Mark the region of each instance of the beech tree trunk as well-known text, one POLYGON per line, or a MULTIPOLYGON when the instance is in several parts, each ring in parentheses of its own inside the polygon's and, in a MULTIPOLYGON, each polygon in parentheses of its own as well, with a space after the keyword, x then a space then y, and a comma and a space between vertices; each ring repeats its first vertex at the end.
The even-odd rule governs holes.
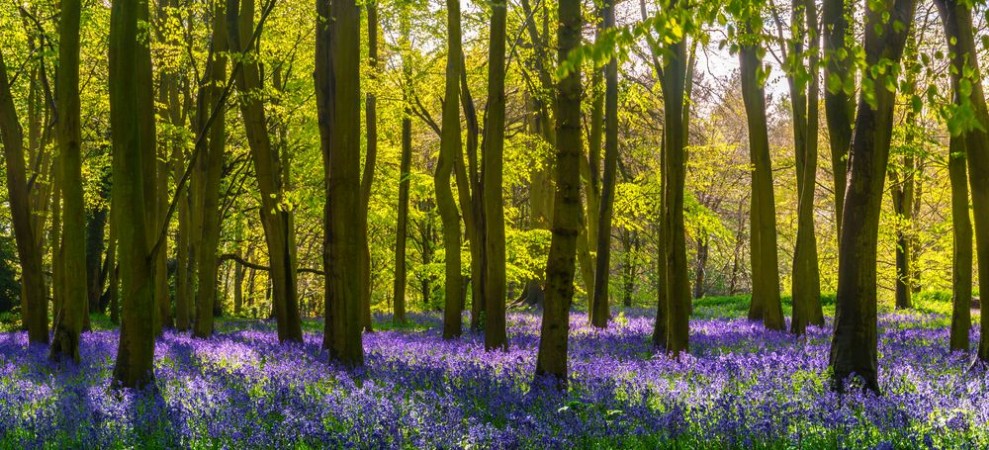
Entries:
POLYGON ((796 33, 788 47, 794 66, 789 68, 788 77, 792 108, 798 203, 798 217, 797 234, 792 265, 791 292, 793 305, 790 332, 797 335, 804 334, 808 324, 823 325, 824 321, 820 300, 820 278, 815 220, 815 205, 816 177, 818 166, 819 80, 819 48, 817 6, 813 1, 803 1, 794 5, 791 17, 796 33))
POLYGON ((65 296, 61 311, 57 311, 51 348, 51 359, 56 360, 67 358, 79 362, 79 340, 85 318, 88 314, 88 296, 86 258, 86 219, 82 180, 81 127, 81 109, 79 93, 79 35, 81 4, 79 0, 62 0, 59 24, 59 59, 57 83, 58 121, 58 138, 61 162, 64 202, 63 234, 63 260, 65 296))
POLYGON ((324 342, 330 350, 330 359, 351 366, 361 366, 364 362, 360 317, 361 286, 360 267, 352 262, 359 261, 361 249, 356 235, 359 231, 359 219, 353 212, 360 207, 360 21, 360 11, 354 0, 321 0, 316 3, 319 20, 317 28, 315 79, 326 192, 326 204, 324 210, 324 266, 326 272, 324 342))
POLYGON ((147 119, 138 111, 154 106, 143 103, 138 91, 140 85, 135 76, 140 64, 149 64, 151 59, 139 58, 138 18, 146 15, 147 4, 134 0, 113 0, 111 12, 109 66, 110 105, 113 151, 113 210, 128 212, 112 215, 117 224, 119 244, 120 278, 123 301, 119 344, 113 376, 115 386, 130 388, 139 388, 153 382, 154 334, 153 325, 155 316, 154 283, 147 223, 149 206, 145 198, 146 159, 155 157, 155 142, 143 141, 144 133, 139 131, 140 121, 147 119))
POLYGON ((32 217, 25 163, 23 133, 11 92, 11 88, 7 73, 7 67, 0 49, 0 141, 2 141, 5 160, 6 183, 15 238, 21 271, 22 321, 27 327, 29 343, 48 344, 48 311, 45 285, 42 269, 42 240, 35 236, 32 226, 32 217))
POLYGON ((855 104, 853 98, 855 83, 855 67, 851 44, 855 38, 848 20, 854 13, 855 2, 844 0, 824 0, 822 5, 824 54, 824 75, 827 87, 824 93, 826 119, 828 130, 834 185, 835 222, 838 236, 840 237, 847 183, 848 153, 851 145, 853 116, 855 112, 855 104))
MULTIPOLYGON (((865 389, 878 392, 877 284, 876 279, 877 240, 882 196, 888 163, 896 93, 885 87, 896 84, 895 75, 886 70, 874 77, 869 73, 864 80, 855 125, 855 133, 850 155, 849 183, 844 205, 840 241, 835 327, 830 356, 830 366, 832 370, 832 388, 841 392, 852 374, 861 379, 865 389)), ((865 36, 866 62, 870 68, 883 61, 900 62, 916 6, 914 0, 896 0, 887 7, 866 11, 865 36)))
MULTIPOLYGON (((664 231, 664 253, 661 257, 665 264, 666 333, 666 352, 675 357, 689 350, 690 289, 686 251, 684 216, 684 198, 687 156, 686 151, 688 131, 684 115, 687 96, 688 71, 687 42, 684 38, 667 45, 663 75, 661 79, 664 97, 664 132, 667 185, 664 190, 665 210, 664 231)), ((673 2, 672 7, 677 8, 686 7, 678 2, 673 2)))
MULTIPOLYGON (((580 68, 573 68, 558 82, 556 97, 556 190, 554 202, 552 237, 546 268, 546 288, 535 377, 550 377, 559 387, 566 388, 568 373, 568 354, 569 312, 574 292, 574 278, 576 265, 577 237, 581 227, 580 218, 581 201, 579 167, 582 152, 581 127, 581 105, 582 90, 580 68)), ((567 61, 569 54, 580 45, 581 33, 581 2, 577 0, 561 0, 559 4, 558 59, 561 65, 567 61)))
POLYGON ((763 68, 755 46, 743 43, 739 51, 742 92, 747 118, 751 164, 752 190, 750 211, 752 283, 752 297, 748 316, 750 320, 762 320, 767 329, 784 330, 785 326, 780 297, 774 193, 767 127, 765 97, 759 74, 763 68))
MULTIPOLYGON (((596 236, 596 264, 591 306, 592 325, 601 328, 606 328, 609 320, 609 293, 611 234, 611 227, 615 190, 618 153, 618 99, 617 60, 612 57, 605 68, 604 142, 604 169, 599 210, 597 219, 596 236)), ((615 27, 614 1, 608 0, 604 10, 604 28, 610 29, 615 27)), ((591 170, 597 170, 596 164, 591 170)))
MULTIPOLYGON (((365 106, 367 143, 363 173, 361 180, 361 207, 360 211, 362 248, 361 270, 362 280, 362 325, 365 331, 373 331, 371 308, 371 256, 368 238, 368 223, 369 205, 372 189, 377 153, 377 110, 376 93, 368 91, 365 98, 365 106)), ((376 1, 368 1, 365 6, 367 12, 368 30, 368 62, 370 69, 369 77, 373 80, 377 78, 378 62, 378 34, 379 28, 377 6, 376 1)))
POLYGON ((486 120, 484 128, 483 191, 485 238, 485 303, 483 327, 485 348, 489 350, 499 349, 508 350, 506 323, 506 282, 505 226, 503 196, 503 176, 505 112, 505 68, 507 9, 507 0, 494 0, 492 7, 488 69, 488 92, 486 120))
POLYGON ((409 195, 411 168, 412 138, 412 122, 411 97, 410 92, 412 88, 412 62, 409 45, 410 27, 407 10, 403 10, 400 14, 400 29, 401 39, 400 44, 402 60, 403 84, 403 100, 404 108, 401 126, 401 151, 398 212, 395 253, 395 271, 393 289, 393 322, 400 325, 406 322, 406 302, 407 268, 406 253, 408 230, 409 195))
MULTIPOLYGON (((451 184, 451 177, 457 153, 462 152, 459 91, 462 66, 460 59, 462 55, 461 42, 460 7, 459 0, 447 0, 447 17, 448 47, 440 149, 434 180, 435 185, 437 206, 441 218, 443 230, 445 277, 445 298, 443 335, 444 339, 450 339, 460 336, 462 325, 460 302, 463 290, 461 271, 460 217, 451 184)), ((461 189, 470 189, 467 185, 461 189)))
MULTIPOLYGON (((989 134, 985 128, 989 122, 989 114, 985 99, 975 43, 971 9, 963 2, 956 0, 936 0, 944 24, 950 52, 953 56, 951 63, 956 68, 953 83, 957 82, 955 102, 970 104, 976 119, 981 126, 963 130, 959 136, 964 139, 965 153, 968 165, 968 177, 971 191, 978 267, 979 292, 989 292, 989 134), (961 84, 972 86, 968 98, 964 98, 961 84)), ((980 339, 976 358, 982 366, 989 363, 989 317, 984 306, 980 316, 980 339)), ((965 231, 956 227, 956 244, 956 256, 964 258, 967 251, 958 247, 964 243, 965 231)), ((966 288, 958 283, 965 283, 964 272, 962 277, 955 279, 956 305, 965 299, 957 297, 959 290, 963 296, 966 288)), ((955 321, 961 321, 964 317, 953 317, 953 328, 967 326, 967 322, 955 325, 955 321)), ((965 266, 963 261, 961 266, 956 268, 964 270, 965 266)), ((961 194, 953 192, 953 197, 961 194)))
MULTIPOLYGON (((273 303, 280 342, 302 342, 301 321, 298 308, 296 261, 296 249, 294 243, 294 226, 292 207, 284 204, 285 198, 282 163, 277 153, 273 148, 261 94, 264 90, 259 64, 256 59, 260 30, 256 30, 254 24, 255 0, 227 0, 227 25, 231 50, 245 57, 239 64, 236 80, 241 113, 254 167, 261 199, 261 216, 271 269, 269 275, 273 286, 273 303)), ((360 269, 355 282, 360 282, 360 269)), ((360 262, 360 257, 355 257, 352 261, 360 262)), ((357 121, 359 129, 360 119, 358 115, 357 121)))
MULTIPOLYGON (((213 335, 213 308, 217 298, 218 258, 217 254, 220 234, 220 207, 219 200, 225 148, 226 132, 225 106, 217 108, 216 116, 208 131, 210 140, 196 161, 202 182, 200 198, 201 202, 197 204, 201 218, 198 223, 199 244, 196 249, 198 279, 195 306, 195 319, 193 327, 193 337, 207 338, 213 335)), ((203 103, 211 107, 201 109, 201 113, 208 114, 213 104, 222 101, 222 87, 226 80, 226 53, 228 49, 228 34, 227 23, 224 19, 224 7, 218 4, 214 8, 213 35, 213 59, 210 63, 208 75, 211 85, 206 96, 209 100, 203 103)))

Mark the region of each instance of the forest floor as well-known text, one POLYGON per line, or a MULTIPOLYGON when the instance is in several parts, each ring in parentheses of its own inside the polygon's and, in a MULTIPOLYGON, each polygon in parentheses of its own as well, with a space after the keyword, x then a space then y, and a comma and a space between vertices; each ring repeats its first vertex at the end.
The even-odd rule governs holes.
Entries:
POLYGON ((311 321, 304 345, 279 345, 271 323, 236 320, 221 321, 218 335, 207 341, 167 331, 156 347, 156 390, 121 393, 108 388, 118 337, 113 329, 84 334, 81 365, 58 366, 48 362, 46 347, 28 347, 25 333, 0 333, 0 448, 563 448, 987 448, 989 444, 989 375, 968 371, 968 356, 947 352, 947 320, 936 300, 911 313, 882 312, 880 319, 880 380, 883 396, 855 393, 840 397, 826 389, 829 327, 812 328, 808 336, 799 339, 743 319, 748 300, 738 297, 698 300, 691 325, 691 354, 674 361, 651 349, 652 311, 642 310, 617 311, 610 328, 601 332, 588 326, 585 313, 571 314, 570 391, 564 395, 532 387, 540 315, 518 311, 509 315, 510 350, 506 352, 485 353, 481 336, 468 333, 456 341, 442 341, 437 315, 411 314, 414 326, 365 334, 367 368, 350 371, 327 364, 327 354, 320 349, 319 321, 311 321))

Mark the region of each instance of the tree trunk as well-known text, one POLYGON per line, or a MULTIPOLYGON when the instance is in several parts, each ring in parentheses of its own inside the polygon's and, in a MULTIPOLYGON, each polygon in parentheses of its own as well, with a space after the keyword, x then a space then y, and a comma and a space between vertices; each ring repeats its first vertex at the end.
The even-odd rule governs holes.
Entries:
MULTIPOLYGON (((952 59, 952 64, 956 69, 953 77, 958 84, 955 97, 956 103, 969 104, 979 125, 961 131, 960 136, 964 139, 972 200, 978 269, 979 292, 989 292, 989 134, 984 127, 989 123, 989 112, 987 108, 979 69, 970 8, 958 0, 937 0, 937 4, 941 13, 952 59), (964 93, 970 85, 971 90, 967 99, 964 93)), ((983 365, 989 362, 989 316, 983 308, 980 318, 980 339, 977 355, 978 361, 983 365)), ((965 279, 955 279, 955 287, 963 292, 965 288, 957 284, 965 279)), ((961 250, 960 256, 966 256, 965 250, 957 248, 963 242, 956 242, 956 251, 961 250)), ((956 303, 964 300, 956 298, 956 303)))
MULTIPOLYGON (((377 109, 376 94, 372 91, 368 91, 365 98, 366 130, 367 143, 363 173, 361 180, 360 210, 362 255, 361 264, 362 288, 361 314, 362 326, 365 331, 373 331, 371 308, 372 291, 371 286, 371 256, 368 238, 368 223, 369 205, 372 189, 377 153, 377 109)), ((367 12, 368 30, 368 62, 370 69, 369 77, 373 80, 377 79, 378 61, 378 36, 379 28, 377 6, 376 0, 367 2, 365 6, 367 12)))
MULTIPOLYGON (((213 306, 217 299, 218 262, 217 258, 220 230, 220 209, 219 199, 224 157, 226 134, 225 106, 219 106, 214 121, 209 128, 209 142, 195 162, 201 175, 202 185, 201 202, 196 205, 200 209, 201 219, 198 224, 199 228, 196 232, 201 238, 196 250, 198 274, 195 306, 195 320, 193 326, 193 336, 199 338, 207 338, 213 335, 213 306)), ((222 86, 226 80, 226 54, 228 47, 228 34, 227 23, 224 19, 224 7, 218 4, 214 7, 213 36, 213 59, 210 63, 208 75, 211 83, 208 93, 206 105, 222 101, 222 86)))
MULTIPOLYGON (((665 202, 664 223, 664 254, 660 256, 665 266, 666 334, 666 352, 675 357, 689 350, 690 289, 686 251, 684 215, 684 198, 687 156, 686 151, 688 131, 684 115, 687 92, 686 84, 691 81, 689 77, 686 37, 666 45, 665 64, 661 81, 664 100, 664 134, 666 169, 665 173, 667 182, 663 193, 665 202)), ((677 9, 687 7, 675 0, 670 7, 677 9)))
POLYGON ((42 269, 42 250, 41 240, 36 237, 32 228, 32 213, 29 201, 29 190, 26 173, 23 140, 23 132, 18 119, 5 64, 2 53, 0 53, 0 139, 3 143, 5 162, 6 182, 16 244, 21 269, 22 321, 27 327, 29 343, 48 343, 48 309, 42 269))
POLYGON ((460 336, 462 324, 459 304, 463 292, 461 269, 460 217, 451 185, 451 177, 455 160, 462 147, 461 136, 459 85, 463 66, 460 61, 461 53, 460 7, 459 0, 447 0, 447 17, 448 45, 445 90, 443 109, 440 153, 434 178, 437 206, 442 222, 445 253, 444 261, 445 269, 445 296, 443 338, 450 339, 460 336))
POLYGON ((362 366, 364 361, 360 321, 361 279, 359 266, 355 267, 351 262, 359 260, 361 251, 356 235, 359 231, 359 218, 353 212, 360 208, 360 193, 360 12, 354 0, 319 0, 317 4, 317 12, 320 19, 317 28, 315 79, 327 201, 324 210, 324 265, 326 270, 324 343, 329 343, 330 359, 351 366, 362 366))
POLYGON ((393 323, 398 324, 404 324, 406 320, 406 302, 407 268, 406 253, 408 230, 409 196, 411 169, 412 137, 411 103, 412 77, 412 61, 409 45, 410 28, 407 9, 400 13, 401 50, 403 78, 403 96, 404 112, 401 125, 401 151, 398 212, 395 253, 395 271, 393 289, 393 323))
MULTIPOLYGON (((301 322, 298 309, 297 280, 295 247, 293 243, 293 221, 291 208, 285 206, 284 180, 280 179, 282 162, 272 147, 264 107, 260 95, 264 90, 258 62, 253 57, 239 62, 240 69, 236 77, 236 84, 240 97, 241 113, 261 196, 261 216, 271 268, 269 275, 273 285, 273 301, 280 342, 290 341, 302 342, 301 322)), ((256 54, 260 32, 254 26, 255 0, 227 0, 227 25, 231 50, 242 55, 256 54)), ((360 283, 360 270, 354 282, 360 283)), ((361 261, 358 256, 352 261, 361 261)))
MULTIPOLYGON (((953 135, 950 139, 948 165, 951 189, 953 236, 952 271, 953 305, 950 338, 950 349, 961 351, 969 351, 969 333, 971 326, 972 282, 973 273, 972 262, 973 257, 972 228, 970 219, 965 154, 965 137, 953 135)), ((953 83, 956 103, 958 100, 956 78, 953 83)))
MULTIPOLYGON (((863 88, 855 124, 855 133, 850 155, 849 183, 844 205, 840 241, 835 327, 830 356, 833 377, 832 388, 840 392, 844 390, 848 378, 853 374, 862 380, 864 389, 878 392, 877 315, 877 290, 876 273, 877 241, 882 195, 889 155, 895 98, 895 93, 885 87, 896 85, 895 73, 876 71, 877 77, 868 76, 863 79, 863 88)), ((866 11, 865 42, 866 63, 871 67, 888 60, 895 64, 900 61, 915 8, 915 0, 897 0, 884 9, 866 11)))
POLYGON ((154 280, 149 251, 150 245, 147 223, 149 206, 145 197, 146 159, 155 157, 155 143, 143 141, 138 121, 146 120, 146 116, 139 114, 140 109, 153 107, 143 103, 138 91, 139 83, 135 78, 141 64, 147 64, 151 60, 139 57, 138 20, 142 15, 146 17, 147 5, 136 0, 114 0, 111 12, 109 65, 110 111, 113 149, 113 209, 127 212, 114 215, 119 235, 120 280, 122 287, 122 319, 118 351, 113 376, 115 386, 130 388, 139 388, 153 382, 154 335, 154 280))
POLYGON ((791 23, 796 24, 797 33, 789 47, 794 65, 788 69, 788 77, 792 108, 798 201, 798 220, 796 241, 792 266, 791 291, 793 306, 790 332, 797 335, 805 334, 807 324, 824 325, 823 313, 820 302, 820 276, 814 215, 817 167, 818 161, 819 85, 818 69, 819 55, 818 23, 816 3, 805 0, 792 8, 791 23), (807 51, 803 50, 806 39, 807 51))
MULTIPOLYGON (((581 130, 581 101, 582 93, 580 68, 574 68, 558 82, 556 105, 556 191, 554 201, 552 239, 546 267, 546 288, 535 377, 548 377, 561 387, 566 388, 568 373, 568 356, 569 312, 574 292, 577 237, 581 226, 580 217, 581 202, 579 168, 582 153, 581 130)), ((581 33, 581 4, 579 0, 561 0, 559 4, 558 56, 560 64, 566 62, 571 51, 580 45, 581 33)))
POLYGON ((58 121, 59 146, 62 172, 62 189, 64 197, 63 240, 63 260, 65 295, 61 311, 57 311, 51 348, 51 359, 71 358, 75 362, 79 362, 79 342, 84 320, 88 314, 87 301, 88 297, 86 259, 86 225, 82 178, 81 131, 81 108, 79 94, 79 35, 81 4, 78 0, 62 0, 59 24, 59 60, 57 81, 58 121))
POLYGON ((503 177, 505 112, 506 104, 505 95, 507 0, 497 0, 492 3, 492 11, 489 47, 487 115, 484 128, 483 195, 485 238, 485 266, 484 291, 485 303, 483 327, 485 350, 499 349, 508 350, 506 323, 506 264, 503 177))
POLYGON ((761 60, 757 54, 758 50, 754 45, 743 44, 739 51, 742 93, 746 111, 749 139, 750 160, 752 165, 752 190, 750 214, 752 277, 752 298, 748 316, 750 320, 762 319, 766 329, 783 330, 785 326, 780 298, 774 191, 772 177, 772 166, 770 157, 766 113, 765 96, 760 74, 763 69, 761 60))
POLYGON ((896 309, 912 309, 912 242, 909 223, 912 219, 913 190, 913 157, 904 157, 903 162, 903 167, 891 169, 891 180, 894 185, 891 190, 891 194, 894 214, 897 216, 895 260, 896 266, 895 301, 896 309), (897 172, 902 169, 902 174, 897 172))
POLYGON ((855 2, 844 0, 824 0, 822 8, 823 20, 824 55, 825 59, 824 72, 827 88, 824 93, 826 121, 828 126, 829 141, 834 182, 835 222, 838 236, 841 236, 841 231, 847 182, 848 154, 852 137, 852 123, 855 107, 853 96, 855 89, 855 67, 851 44, 854 39, 853 30, 849 23, 848 17, 853 17, 855 2))
MULTIPOLYGON (((611 227, 615 190, 618 153, 618 70, 616 58, 611 58, 605 69, 604 141, 604 169, 599 210, 597 220, 596 264, 591 308, 592 312, 592 325, 601 328, 606 328, 609 320, 609 283, 610 271, 611 227)), ((604 9, 604 28, 609 29, 615 28, 615 11, 613 0, 608 0, 604 9)), ((595 165, 592 170, 598 170, 595 165)))

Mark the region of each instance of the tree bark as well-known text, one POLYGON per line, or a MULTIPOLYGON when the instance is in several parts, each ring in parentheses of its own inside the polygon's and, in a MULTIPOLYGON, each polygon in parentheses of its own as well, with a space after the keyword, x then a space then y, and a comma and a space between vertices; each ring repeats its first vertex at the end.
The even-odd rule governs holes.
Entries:
POLYGON ((459 93, 460 73, 463 67, 459 59, 462 55, 461 46, 460 5, 458 0, 447 0, 447 22, 448 44, 445 91, 444 97, 440 151, 434 178, 438 211, 441 217, 443 230, 445 277, 445 298, 443 335, 444 339, 450 339, 460 336, 462 325, 460 309, 460 300, 463 292, 461 269, 460 217, 451 185, 451 177, 455 160, 458 152, 462 152, 459 93))
MULTIPOLYGON (((581 201, 579 167, 582 154, 581 123, 581 73, 579 68, 574 68, 557 83, 556 106, 556 151, 555 172, 556 188, 554 203, 552 237, 546 268, 546 288, 536 368, 536 378, 547 377, 564 389, 567 385, 568 363, 569 312, 574 292, 574 278, 576 265, 577 237, 581 227, 580 218, 581 201)), ((580 45, 581 33, 581 2, 577 0, 561 0, 559 4, 558 57, 560 64, 566 62, 570 53, 580 45)))
POLYGON ((406 253, 408 230, 409 196, 411 169, 412 137, 411 103, 412 77, 412 62, 409 45, 410 24, 408 18, 409 10, 402 10, 400 14, 400 33, 402 37, 400 42, 402 61, 403 83, 403 100, 404 108, 401 125, 401 145, 398 213, 397 224, 395 254, 395 271, 393 289, 393 322, 400 325, 406 322, 406 302, 407 268, 406 253))
POLYGON ((358 210, 360 202, 360 39, 360 11, 354 0, 321 0, 316 3, 319 20, 317 28, 315 79, 326 191, 325 218, 324 265, 326 269, 324 343, 329 344, 330 359, 351 366, 362 366, 364 361, 360 322, 360 268, 353 265, 352 261, 359 261, 360 251, 356 234, 359 228, 359 219, 352 211, 358 210))
POLYGON ((139 388, 153 382, 154 337, 154 281, 147 224, 149 208, 145 196, 146 165, 143 160, 155 157, 155 143, 143 141, 138 122, 147 119, 138 112, 153 105, 143 104, 138 91, 139 83, 135 76, 140 65, 150 63, 150 59, 139 58, 138 21, 143 8, 146 12, 147 4, 134 0, 114 0, 111 12, 109 64, 110 113, 113 149, 113 209, 128 213, 113 214, 119 235, 120 280, 122 287, 122 319, 118 351, 113 374, 114 385, 129 388, 139 388))
MULTIPOLYGON (((887 70, 875 77, 869 74, 864 78, 855 125, 855 133, 850 155, 849 183, 844 205, 840 241, 835 327, 830 356, 830 366, 832 370, 832 388, 841 392, 852 374, 861 379, 865 389, 878 392, 877 286, 876 275, 877 241, 882 196, 889 156, 896 85, 895 75, 887 70)), ((916 7, 914 0, 897 0, 886 7, 866 11, 865 43, 866 63, 870 68, 887 60, 895 64, 900 61, 916 7)))
POLYGON ((795 33, 788 46, 792 67, 788 67, 788 79, 791 96, 798 202, 798 217, 797 234, 792 265, 791 292, 793 305, 790 332, 796 335, 804 334, 808 324, 823 325, 824 321, 820 300, 820 274, 818 264, 818 252, 814 216, 817 166, 818 161, 819 83, 818 69, 819 57, 818 21, 816 4, 811 1, 803 1, 794 5, 791 18, 795 33))
MULTIPOLYGON (((677 358, 680 353, 689 351, 690 288, 686 252, 684 213, 684 198, 687 156, 686 151, 688 131, 684 114, 687 95, 688 71, 687 43, 685 37, 666 45, 663 70, 661 80, 664 100, 664 137, 666 170, 664 174, 667 181, 664 191, 664 254, 660 256, 665 266, 665 290, 666 352, 677 358)), ((685 8, 683 4, 673 1, 670 8, 685 8)))
MULTIPOLYGON (((208 131, 210 140, 195 162, 202 181, 200 198, 201 202, 196 204, 201 218, 197 224, 196 234, 200 236, 196 250, 197 262, 197 287, 195 305, 195 320, 193 326, 193 336, 199 338, 209 338, 213 333, 213 308, 217 298, 217 255, 220 231, 220 184, 222 176, 226 136, 225 106, 217 108, 216 116, 208 131)), ((224 17, 225 8, 218 3, 214 8, 213 33, 213 58, 209 63, 208 75, 210 82, 206 105, 222 101, 222 86, 226 79, 226 53, 228 49, 228 24, 224 17)), ((209 108, 201 108, 201 112, 208 113, 209 108)))
MULTIPOLYGON (((948 165, 951 191, 953 235, 952 274, 953 304, 950 337, 950 349, 961 351, 969 351, 969 334, 971 326, 971 316, 973 272, 972 262, 973 258, 972 226, 970 217, 965 155, 965 140, 963 136, 951 136, 949 147, 949 161, 948 165)), ((959 97, 955 85, 955 102, 959 97)))
POLYGON ((48 309, 42 269, 42 250, 41 239, 35 236, 32 226, 32 212, 30 207, 29 190, 26 173, 23 136, 12 95, 5 62, 0 51, 0 140, 3 144, 6 174, 6 182, 16 244, 21 269, 22 303, 22 322, 27 326, 29 343, 48 344, 48 309))
MULTIPOLYGON (((362 320, 362 325, 365 331, 373 331, 373 327, 371 311, 371 256, 368 238, 368 224, 369 204, 371 195, 377 156, 377 109, 376 94, 372 91, 367 91, 365 99, 366 131, 367 143, 363 173, 361 180, 360 210, 362 250, 361 268, 362 282, 362 300, 361 304, 362 320)), ((379 25, 377 5, 375 0, 366 3, 368 27, 368 63, 370 70, 369 77, 373 80, 377 79, 378 63, 378 39, 379 25)))
MULTIPOLYGON (((762 320, 767 329, 784 330, 785 326, 780 298, 774 192, 767 126, 765 96, 759 73, 763 68, 755 44, 743 43, 739 51, 742 93, 746 111, 749 139, 750 160, 752 165, 752 190, 750 214, 752 277, 752 297, 748 316, 750 320, 762 320)), ((754 32, 749 28, 748 33, 754 32)))
POLYGON ((87 302, 88 296, 86 260, 86 225, 82 178, 81 131, 81 108, 79 94, 79 34, 81 7, 79 0, 62 0, 59 24, 59 59, 57 83, 58 121, 58 138, 61 162, 64 202, 63 231, 62 235, 65 296, 61 311, 57 310, 50 358, 56 361, 67 357, 79 363, 79 342, 84 320, 88 313, 87 302))
MULTIPOLYGON (((261 31, 254 26, 255 0, 227 0, 227 25, 231 50, 245 58, 241 63, 236 78, 241 113, 261 196, 261 218, 272 269, 269 275, 273 285, 273 298, 279 341, 302 342, 301 320, 299 316, 298 303, 296 263, 296 250, 293 241, 294 228, 291 205, 285 205, 284 185, 286 180, 281 179, 283 163, 273 149, 261 94, 264 88, 256 52, 261 31)), ((360 269, 354 282, 360 283, 360 269)), ((359 255, 351 261, 361 261, 359 255)), ((359 130, 360 119, 358 115, 357 122, 359 130)))
POLYGON ((503 196, 503 170, 505 129, 505 95, 507 0, 496 0, 492 4, 488 70, 488 97, 484 130, 483 191, 485 238, 485 304, 483 325, 485 349, 490 350, 499 349, 508 350, 506 323, 506 279, 505 226, 503 196))
MULTIPOLYGON (((599 328, 606 328, 609 320, 609 291, 611 236, 611 227, 615 190, 618 153, 618 75, 617 59, 611 58, 605 69, 604 142, 604 169, 596 231, 596 263, 591 306, 592 325, 599 328)), ((604 9, 604 29, 611 29, 615 27, 615 18, 614 1, 608 0, 604 9)), ((597 171, 596 165, 591 169, 597 171)))
MULTIPOLYGON (((963 138, 968 169, 969 186, 971 190, 978 269, 979 292, 989 292, 989 134, 985 128, 989 122, 989 112, 986 105, 974 36, 971 8, 956 0, 936 0, 944 25, 955 73, 953 83, 957 81, 955 100, 958 104, 970 107, 980 126, 964 129, 958 137, 963 138), (968 85, 971 89, 965 97, 968 85)), ((976 359, 983 365, 989 363, 989 315, 984 310, 980 315, 980 339, 976 359)), ((955 242, 957 257, 965 258, 967 251, 958 247, 964 244, 965 231, 957 229, 956 233, 961 232, 960 240, 955 242)), ((963 297, 966 288, 958 284, 966 282, 963 271, 955 280, 956 296, 960 291, 963 297)), ((964 298, 955 297, 955 304, 963 302, 964 298)), ((965 262, 958 269, 965 270, 965 262)), ((953 322, 964 320, 953 317, 953 322)), ((967 321, 956 326, 967 326, 967 321)), ((955 178, 962 178, 956 173, 955 178)))
POLYGON ((852 124, 855 107, 853 99, 855 80, 854 58, 849 44, 854 40, 853 30, 849 23, 848 18, 853 16, 855 2, 844 0, 824 0, 822 6, 824 42, 824 76, 827 82, 824 94, 826 120, 828 129, 834 185, 835 222, 838 236, 840 237, 847 183, 848 155, 852 137, 852 124))

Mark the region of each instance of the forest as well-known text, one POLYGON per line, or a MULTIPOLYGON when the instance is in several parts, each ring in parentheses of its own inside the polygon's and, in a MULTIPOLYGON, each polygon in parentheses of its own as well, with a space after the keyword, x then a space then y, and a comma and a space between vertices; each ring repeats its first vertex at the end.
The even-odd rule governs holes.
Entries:
POLYGON ((989 60, 989 5, 982 0, 30 0, 0 4, 0 448, 650 448, 939 448, 989 448, 989 315, 980 314, 980 291, 989 292, 989 117, 981 69, 989 60))

